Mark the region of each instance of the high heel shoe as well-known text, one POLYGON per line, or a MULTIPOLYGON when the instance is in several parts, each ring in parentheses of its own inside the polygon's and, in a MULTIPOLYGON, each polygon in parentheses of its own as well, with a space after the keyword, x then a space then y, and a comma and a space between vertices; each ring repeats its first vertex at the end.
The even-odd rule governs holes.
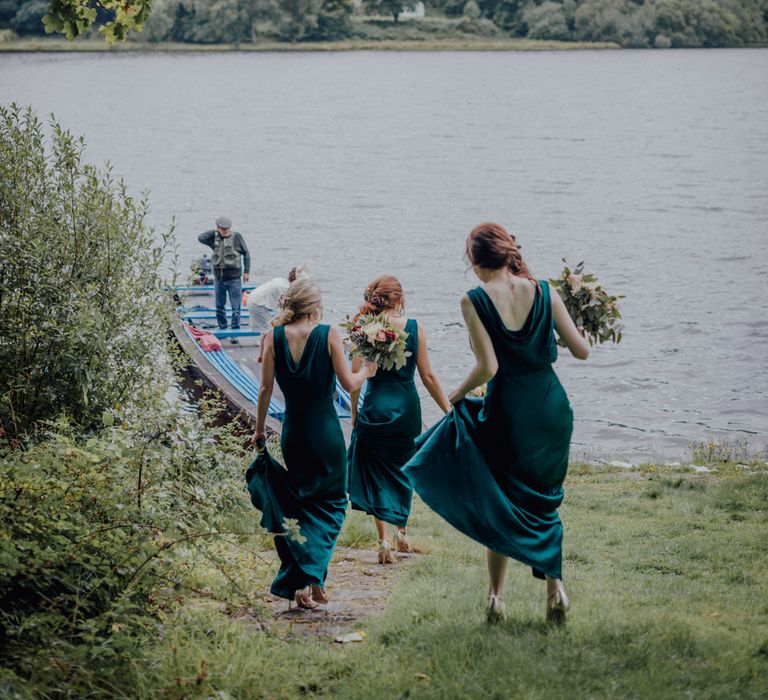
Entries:
POLYGON ((496 595, 489 595, 486 611, 487 622, 492 623, 502 622, 502 621, 506 620, 506 611, 504 601, 496 595))
POLYGON ((564 591, 558 590, 547 596, 547 613, 546 617, 547 621, 559 626, 565 625, 566 619, 566 613, 569 607, 569 600, 564 591))
POLYGON ((413 550, 408 540, 407 535, 407 531, 403 528, 399 528, 396 530, 395 539, 396 551, 399 553, 412 553, 413 550))
POLYGON ((385 539, 383 540, 379 540, 378 549, 378 564, 389 564, 393 563, 393 558, 391 550, 389 541, 385 539))

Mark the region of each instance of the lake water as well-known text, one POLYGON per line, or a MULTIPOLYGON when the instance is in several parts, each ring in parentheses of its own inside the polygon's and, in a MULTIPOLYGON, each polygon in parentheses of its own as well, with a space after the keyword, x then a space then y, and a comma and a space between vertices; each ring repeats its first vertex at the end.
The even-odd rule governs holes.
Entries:
MULTIPOLYGON (((625 337, 621 345, 596 348, 586 364, 562 355, 556 367, 575 410, 574 456, 598 459, 684 459, 690 441, 712 439, 745 440, 760 449, 768 440, 768 50, 520 53, 297 53, 0 55, 0 102, 30 104, 42 115, 53 111, 64 126, 87 137, 89 161, 112 163, 134 191, 151 190, 152 223, 163 228, 175 217, 182 262, 204 251, 195 240, 221 213, 231 217, 251 248, 257 282, 304 261, 325 293, 326 320, 339 320, 358 305, 364 285, 380 272, 396 274, 405 285, 408 309, 427 329, 434 365, 447 391, 457 385, 472 361, 459 310, 460 294, 477 283, 462 259, 463 241, 474 224, 497 220, 516 233, 531 269, 542 279, 558 275, 564 257, 574 263, 584 259, 610 292, 624 294, 625 337)), ((439 413, 426 397, 425 414, 429 422, 439 413)))

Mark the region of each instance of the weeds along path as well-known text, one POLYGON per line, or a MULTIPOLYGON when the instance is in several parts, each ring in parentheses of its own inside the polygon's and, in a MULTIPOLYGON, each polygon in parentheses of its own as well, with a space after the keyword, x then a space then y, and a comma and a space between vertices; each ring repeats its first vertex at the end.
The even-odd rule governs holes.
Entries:
POLYGON ((333 640, 339 636, 355 630, 356 622, 383 613, 394 584, 407 568, 420 558, 420 554, 399 554, 393 564, 378 565, 376 549, 369 548, 363 549, 339 546, 335 552, 330 566, 327 590, 330 602, 313 610, 300 609, 292 602, 289 610, 288 600, 269 595, 263 599, 272 614, 271 619, 263 620, 274 634, 287 638, 314 637, 333 640))

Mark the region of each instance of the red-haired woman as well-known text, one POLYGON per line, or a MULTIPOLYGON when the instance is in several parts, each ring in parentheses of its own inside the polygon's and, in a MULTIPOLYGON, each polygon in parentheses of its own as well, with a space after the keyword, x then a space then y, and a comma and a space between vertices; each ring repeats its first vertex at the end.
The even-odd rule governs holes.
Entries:
POLYGON ((477 363, 450 397, 455 410, 418 440, 421 448, 404 470, 425 502, 458 529, 486 546, 489 576, 488 621, 504 619, 503 586, 508 556, 531 566, 535 576, 547 579, 547 619, 562 624, 569 603, 562 582, 562 525, 556 510, 562 501, 572 428, 572 412, 568 398, 551 366, 557 356, 554 329, 574 356, 586 360, 590 348, 571 319, 558 293, 551 293, 547 282, 533 278, 522 258, 514 237, 498 224, 487 223, 474 227, 467 240, 466 255, 483 286, 471 290, 462 298, 461 306, 477 363), (483 401, 464 398, 470 391, 488 381, 487 393, 483 401))
MULTIPOLYGON (((413 489, 409 481, 402 473, 402 467, 415 453, 414 439, 421 433, 422 424, 420 400, 413 380, 416 368, 429 393, 444 412, 449 411, 450 405, 431 367, 427 347, 426 333, 416 320, 403 318, 404 296, 399 280, 391 276, 379 276, 366 288, 362 305, 357 316, 382 314, 392 325, 408 333, 406 348, 411 353, 402 369, 380 370, 368 382, 362 408, 358 411, 359 390, 352 393, 352 416, 354 428, 348 453, 349 487, 352 507, 374 516, 379 538, 378 560, 380 564, 392 563, 392 555, 387 534, 387 523, 396 527, 396 550, 404 552, 412 551, 407 538, 407 521, 410 513, 413 489)), ((354 358, 352 368, 356 372, 361 364, 360 358, 354 358)))

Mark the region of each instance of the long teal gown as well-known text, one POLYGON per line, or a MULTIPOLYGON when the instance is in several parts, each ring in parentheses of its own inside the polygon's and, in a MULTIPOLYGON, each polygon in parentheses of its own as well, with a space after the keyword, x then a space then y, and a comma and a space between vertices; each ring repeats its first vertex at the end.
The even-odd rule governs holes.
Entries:
POLYGON ((410 513, 413 490, 409 480, 401 470, 416 451, 415 438, 420 434, 422 425, 420 401, 414 382, 418 344, 418 323, 410 318, 405 325, 407 336, 406 350, 412 353, 402 368, 390 370, 379 369, 376 375, 368 380, 362 408, 357 417, 348 453, 349 487, 352 507, 398 527, 405 527, 410 513))
POLYGON ((573 415, 568 398, 552 367, 557 355, 548 282, 540 281, 541 289, 521 330, 508 331, 486 291, 478 287, 467 293, 493 343, 500 368, 489 382, 484 400, 468 398, 459 402, 450 413, 417 440, 419 450, 403 469, 424 501, 457 529, 490 549, 532 566, 534 576, 562 578, 562 526, 557 510, 563 499, 563 483, 567 470, 573 415))
POLYGON ((296 591, 310 585, 324 586, 330 560, 344 519, 347 505, 346 452, 342 430, 333 403, 335 376, 328 348, 329 325, 318 325, 311 331, 299 362, 295 363, 290 353, 284 328, 278 325, 274 331, 275 377, 285 397, 285 412, 282 427, 281 444, 285 468, 266 453, 255 460, 246 471, 246 478, 253 505, 262 512, 261 526, 276 535, 275 544, 281 563, 280 569, 271 586, 272 594, 291 599, 296 591), (283 518, 297 519, 304 542, 284 536, 283 518))

